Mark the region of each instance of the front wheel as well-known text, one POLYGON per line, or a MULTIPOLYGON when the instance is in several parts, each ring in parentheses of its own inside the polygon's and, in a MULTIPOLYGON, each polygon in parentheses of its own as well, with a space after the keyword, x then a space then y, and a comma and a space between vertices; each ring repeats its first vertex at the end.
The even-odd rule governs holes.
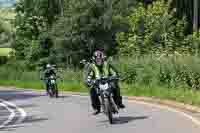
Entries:
POLYGON ((105 102, 105 106, 106 114, 108 117, 110 124, 113 124, 113 120, 112 111, 109 99, 106 98, 104 102, 105 102))
POLYGON ((53 87, 51 85, 48 90, 48 95, 49 93, 50 98, 53 97, 53 87))
POLYGON ((55 97, 56 93, 56 89, 54 84, 51 84, 50 87, 49 91, 50 97, 55 97))

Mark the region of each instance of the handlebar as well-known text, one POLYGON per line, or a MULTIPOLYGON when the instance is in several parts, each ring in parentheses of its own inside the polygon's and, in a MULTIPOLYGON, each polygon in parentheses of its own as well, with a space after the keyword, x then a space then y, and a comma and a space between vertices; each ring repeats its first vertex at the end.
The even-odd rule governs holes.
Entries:
POLYGON ((95 85, 102 81, 104 82, 107 81, 109 82, 115 80, 119 80, 119 77, 113 76, 109 76, 111 77, 102 77, 98 79, 97 78, 94 82, 95 85))
POLYGON ((84 65, 88 63, 91 63, 92 61, 92 59, 86 60, 84 59, 80 61, 80 64, 84 64, 84 65))
MULTIPOLYGON (((47 78, 39 78, 42 80, 47 80, 51 78, 49 77, 47 78)), ((58 76, 54 76, 55 79, 61 78, 58 76)))

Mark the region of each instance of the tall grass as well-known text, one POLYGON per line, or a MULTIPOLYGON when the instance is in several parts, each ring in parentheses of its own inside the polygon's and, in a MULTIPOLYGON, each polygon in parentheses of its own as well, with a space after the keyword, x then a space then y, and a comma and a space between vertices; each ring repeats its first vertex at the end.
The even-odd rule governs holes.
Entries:
POLYGON ((169 99, 190 104, 200 105, 200 58, 196 56, 171 55, 167 56, 165 55, 161 56, 151 55, 147 55, 142 57, 141 56, 123 57, 116 61, 115 60, 115 64, 121 73, 122 79, 124 80, 121 85, 123 93, 127 95, 146 96, 155 97, 163 99, 169 99))
POLYGON ((188 88, 197 90, 200 89, 200 58, 196 56, 183 56, 179 55, 179 56, 174 55, 168 56, 163 56, 147 55, 149 56, 137 57, 138 56, 132 57, 128 57, 122 58, 118 61, 116 63, 122 75, 125 79, 125 82, 128 84, 137 85, 141 85, 149 87, 160 86, 170 88, 188 88))

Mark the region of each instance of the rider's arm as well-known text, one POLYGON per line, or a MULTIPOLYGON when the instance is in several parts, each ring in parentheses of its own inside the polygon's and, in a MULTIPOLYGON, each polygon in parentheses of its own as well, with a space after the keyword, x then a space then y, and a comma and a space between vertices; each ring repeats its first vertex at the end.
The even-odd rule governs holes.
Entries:
POLYGON ((57 76, 56 68, 55 70, 53 67, 52 72, 55 76, 57 76))
POLYGON ((116 68, 111 64, 109 64, 109 71, 112 76, 119 76, 119 74, 116 68))
POLYGON ((86 76, 84 80, 87 85, 90 86, 91 86, 92 81, 93 83, 94 72, 92 68, 91 67, 87 70, 86 75, 86 76))

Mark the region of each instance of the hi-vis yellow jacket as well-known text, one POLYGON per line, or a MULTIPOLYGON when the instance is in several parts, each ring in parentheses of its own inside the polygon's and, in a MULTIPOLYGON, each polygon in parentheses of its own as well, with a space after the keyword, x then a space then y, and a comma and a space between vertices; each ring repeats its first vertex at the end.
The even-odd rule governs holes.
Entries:
POLYGON ((101 68, 97 66, 95 66, 97 65, 93 63, 88 70, 87 74, 86 75, 86 80, 85 78, 86 83, 88 83, 92 81, 90 80, 94 80, 104 76, 118 76, 118 72, 117 71, 111 64, 106 61, 105 61, 102 67, 103 68, 101 68))

